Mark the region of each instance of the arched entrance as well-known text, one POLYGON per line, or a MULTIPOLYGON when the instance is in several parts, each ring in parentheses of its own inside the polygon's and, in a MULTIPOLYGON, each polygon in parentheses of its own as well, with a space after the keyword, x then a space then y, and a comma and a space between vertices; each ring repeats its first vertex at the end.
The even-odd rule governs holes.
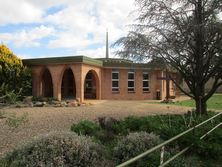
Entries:
POLYGON ((52 78, 49 70, 48 69, 44 69, 43 73, 42 74, 42 78, 41 82, 42 80, 41 95, 44 97, 53 97, 53 89, 52 78))
POLYGON ((84 98, 87 99, 98 99, 99 87, 98 89, 99 84, 98 77, 95 71, 91 70, 86 74, 84 85, 84 98))
POLYGON ((61 89, 61 94, 63 99, 69 99, 73 98, 72 99, 76 97, 76 89, 75 80, 72 70, 69 68, 65 70, 63 75, 61 89))

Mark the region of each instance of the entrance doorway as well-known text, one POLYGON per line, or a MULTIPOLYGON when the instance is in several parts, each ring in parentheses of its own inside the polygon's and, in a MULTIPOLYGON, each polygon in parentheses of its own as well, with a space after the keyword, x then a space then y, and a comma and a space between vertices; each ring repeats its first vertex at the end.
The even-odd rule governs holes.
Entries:
POLYGON ((98 92, 97 88, 98 84, 97 85, 98 81, 98 78, 97 80, 96 75, 91 69, 87 74, 85 78, 84 87, 84 98, 87 99, 96 99, 97 97, 97 90, 98 92))
POLYGON ((44 97, 53 97, 53 89, 52 78, 49 70, 47 69, 46 68, 43 72, 42 76, 41 85, 42 85, 41 90, 41 95, 44 97))
POLYGON ((72 99, 76 97, 76 89, 75 80, 72 70, 69 68, 65 70, 63 75, 61 89, 61 94, 63 99, 69 99, 73 98, 72 99))

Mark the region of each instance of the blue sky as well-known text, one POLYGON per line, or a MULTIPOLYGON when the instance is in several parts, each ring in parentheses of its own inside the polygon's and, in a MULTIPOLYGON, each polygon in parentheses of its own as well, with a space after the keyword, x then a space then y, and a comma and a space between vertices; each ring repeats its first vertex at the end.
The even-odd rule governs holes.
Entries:
MULTIPOLYGON (((1 0, 0 3, 0 28, 0 42, 6 44, 15 54, 21 58, 30 58, 47 57, 64 56, 85 55, 91 57, 105 57, 105 38, 106 30, 108 27, 109 35, 109 40, 110 44, 116 41, 119 37, 124 36, 127 32, 127 26, 133 22, 133 15, 128 14, 135 9, 133 4, 134 0, 114 0, 110 1, 102 0, 27 0, 9 0, 5 1, 1 0)), ((109 50, 112 54, 113 49, 109 50)))

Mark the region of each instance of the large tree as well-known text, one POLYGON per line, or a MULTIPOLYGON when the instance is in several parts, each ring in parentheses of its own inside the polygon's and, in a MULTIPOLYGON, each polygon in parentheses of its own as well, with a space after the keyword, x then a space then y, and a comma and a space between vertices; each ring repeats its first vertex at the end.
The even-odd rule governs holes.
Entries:
POLYGON ((17 57, 6 45, 2 44, 0 44, 0 88, 1 86, 0 96, 3 96, 8 92, 12 91, 17 94, 18 93, 20 92, 23 95, 30 95, 31 93, 31 74, 29 69, 23 65, 22 60, 17 57))
POLYGON ((119 39, 115 44, 121 46, 121 49, 116 53, 121 56, 128 58, 150 58, 150 59, 158 57, 163 59, 167 65, 177 70, 188 86, 190 90, 189 92, 184 90, 171 78, 182 92, 196 101, 196 111, 199 113, 207 113, 207 108, 206 101, 214 94, 218 87, 222 85, 222 25, 220 15, 222 11, 222 0, 136 0, 138 17, 135 24, 131 26, 133 30, 129 32, 127 36, 119 39), (205 90, 205 85, 210 79, 215 80, 211 88, 207 93, 205 90))

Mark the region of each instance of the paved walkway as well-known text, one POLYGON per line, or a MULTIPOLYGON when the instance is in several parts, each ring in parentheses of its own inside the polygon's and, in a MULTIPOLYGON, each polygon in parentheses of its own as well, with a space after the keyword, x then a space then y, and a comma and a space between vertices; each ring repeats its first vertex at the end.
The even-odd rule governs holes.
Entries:
POLYGON ((186 112, 189 108, 185 107, 154 104, 151 104, 146 101, 110 101, 102 100, 94 101, 87 101, 93 104, 89 106, 73 107, 69 107, 57 108, 53 107, 31 108, 14 108, 4 109, 5 112, 10 113, 15 113, 19 116, 25 113, 29 114, 28 115, 28 123, 21 126, 14 130, 11 130, 9 126, 6 124, 4 119, 0 119, 0 158, 5 153, 10 150, 14 148, 18 145, 36 136, 54 131, 69 131, 72 124, 84 119, 96 120, 99 117, 113 117, 119 119, 132 115, 139 116, 151 115, 160 114, 180 114, 186 112))

